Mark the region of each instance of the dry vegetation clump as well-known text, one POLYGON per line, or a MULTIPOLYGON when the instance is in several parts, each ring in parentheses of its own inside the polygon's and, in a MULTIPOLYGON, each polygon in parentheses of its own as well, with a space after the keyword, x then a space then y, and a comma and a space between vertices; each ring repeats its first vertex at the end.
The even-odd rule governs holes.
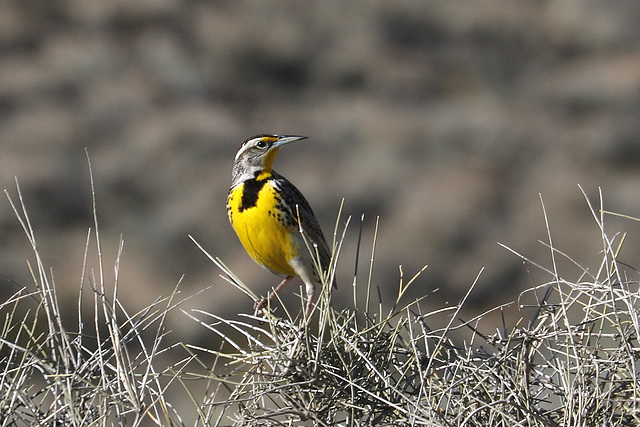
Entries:
POLYGON ((177 306, 174 295, 158 299, 140 312, 130 314, 118 296, 119 264, 123 241, 114 268, 116 281, 107 289, 97 221, 87 235, 84 266, 76 310, 78 322, 72 331, 62 321, 64 309, 59 304, 54 275, 42 262, 34 231, 17 184, 18 202, 5 192, 33 250, 33 261, 28 261, 35 289, 21 288, 0 304, 0 418, 2 426, 86 426, 115 425, 138 426, 150 421, 158 425, 170 425, 180 418, 166 399, 165 391, 179 377, 181 370, 189 363, 189 358, 174 359, 167 365, 165 355, 177 347, 164 344, 167 332, 164 327, 166 315, 177 306), (90 268, 87 259, 91 248, 97 249, 99 262, 95 269, 90 268))
MULTIPOLYGON (((522 292, 519 306, 534 314, 513 327, 503 326, 497 333, 482 333, 483 313, 469 321, 460 320, 459 313, 467 297, 456 305, 429 312, 422 311, 420 301, 399 305, 403 293, 417 276, 404 285, 401 280, 397 300, 391 304, 382 301, 372 304, 370 299, 375 293, 369 276, 364 302, 354 294, 353 309, 337 312, 330 307, 330 295, 324 294, 317 309, 317 327, 307 327, 285 310, 284 317, 268 314, 263 324, 249 315, 245 321, 228 321, 206 313, 200 321, 226 341, 231 330, 244 339, 234 342, 232 351, 215 353, 233 369, 224 379, 232 391, 230 399, 216 404, 222 407, 221 420, 226 416, 236 425, 286 425, 306 420, 315 425, 467 425, 485 426, 540 425, 544 426, 587 425, 637 425, 640 421, 639 401, 640 393, 637 371, 640 295, 637 281, 628 277, 637 273, 616 260, 624 238, 621 234, 610 238, 604 230, 604 210, 590 207, 602 236, 602 262, 595 270, 578 266, 583 273, 575 280, 566 279, 555 266, 559 257, 577 264, 553 246, 550 233, 547 244, 552 257, 552 268, 546 268, 522 256, 523 260, 549 274, 551 279, 522 292), (445 327, 429 327, 433 320, 447 318, 445 327)), ((225 271, 230 281, 238 281, 230 271, 225 271)))
MULTIPOLYGON (((8 197, 34 251, 34 262, 30 263, 35 290, 24 287, 0 304, 0 418, 6 426, 39 425, 115 425, 278 426, 282 425, 357 426, 391 425, 494 426, 639 425, 640 382, 638 378, 640 292, 635 270, 617 260, 625 235, 609 236, 604 227, 605 209, 589 205, 602 239, 602 262, 595 268, 583 267, 553 246, 550 232, 546 244, 551 254, 551 267, 546 267, 512 251, 530 266, 548 274, 549 279, 522 292, 517 306, 527 315, 516 325, 504 325, 496 332, 485 332, 488 311, 466 321, 459 315, 480 274, 460 303, 425 312, 427 295, 418 301, 403 302, 406 289, 419 279, 420 272, 407 281, 401 277, 395 301, 383 301, 371 278, 376 242, 374 235, 367 274, 354 274, 351 308, 336 310, 332 305, 331 286, 325 286, 308 321, 275 300, 262 317, 244 315, 232 320, 199 309, 184 314, 215 336, 221 347, 205 348, 182 342, 172 344, 163 321, 179 304, 177 293, 154 302, 145 310, 130 315, 117 293, 119 256, 115 263, 116 283, 106 287, 101 256, 96 270, 85 264, 77 310, 78 323, 72 332, 63 325, 52 272, 44 266, 18 186, 18 204, 8 197), (558 266, 560 258, 580 268, 581 274, 575 278, 564 277, 558 266), (179 394, 187 401, 172 401, 179 394)), ((216 257, 209 257, 223 271, 223 277, 252 298, 258 298, 216 257)), ((87 238, 87 249, 101 253, 97 219, 87 238)), ((491 310, 517 310, 512 304, 491 310)), ((338 256, 344 232, 335 245, 338 256)))

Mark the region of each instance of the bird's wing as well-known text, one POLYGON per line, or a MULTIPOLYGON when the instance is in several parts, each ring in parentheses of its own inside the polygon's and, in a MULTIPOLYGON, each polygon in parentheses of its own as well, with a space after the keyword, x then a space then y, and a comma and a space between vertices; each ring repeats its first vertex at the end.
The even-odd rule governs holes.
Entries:
POLYGON ((331 251, 310 205, 298 189, 281 175, 274 173, 273 183, 278 189, 282 197, 282 201, 285 207, 298 224, 298 217, 302 223, 302 229, 307 239, 312 243, 317 245, 320 263, 324 271, 328 270, 331 259, 331 251))

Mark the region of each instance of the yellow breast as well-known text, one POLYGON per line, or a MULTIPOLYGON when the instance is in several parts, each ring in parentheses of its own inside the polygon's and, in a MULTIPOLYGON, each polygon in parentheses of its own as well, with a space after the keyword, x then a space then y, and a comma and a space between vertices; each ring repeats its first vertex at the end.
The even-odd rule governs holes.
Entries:
POLYGON ((251 203, 247 204, 247 197, 243 198, 245 191, 252 191, 256 190, 255 184, 252 189, 245 183, 241 184, 230 191, 227 202, 228 213, 231 224, 248 254, 260 265, 272 271, 286 275, 297 275, 288 262, 299 254, 299 249, 295 241, 294 235, 297 231, 297 227, 288 214, 280 208, 282 202, 276 190, 268 181, 261 183, 257 193, 257 199, 254 195, 251 203))

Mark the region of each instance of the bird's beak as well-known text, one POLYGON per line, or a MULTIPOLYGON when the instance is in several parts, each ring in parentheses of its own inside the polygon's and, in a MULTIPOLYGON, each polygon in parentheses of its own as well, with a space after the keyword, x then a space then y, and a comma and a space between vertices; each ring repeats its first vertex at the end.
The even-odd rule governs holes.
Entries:
POLYGON ((272 148, 280 147, 291 142, 292 142, 308 138, 309 137, 303 136, 279 136, 277 141, 272 145, 272 148))

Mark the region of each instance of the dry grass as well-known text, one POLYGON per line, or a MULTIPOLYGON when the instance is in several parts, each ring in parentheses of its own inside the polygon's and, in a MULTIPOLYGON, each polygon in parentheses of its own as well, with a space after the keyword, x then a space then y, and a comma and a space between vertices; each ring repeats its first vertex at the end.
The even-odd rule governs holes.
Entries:
POLYGON ((22 288, 0 305, 1 320, 0 355, 0 418, 3 426, 84 426, 115 425, 138 426, 150 421, 158 425, 169 425, 180 418, 165 399, 167 388, 177 379, 191 358, 175 359, 167 366, 165 354, 176 349, 164 345, 165 336, 164 323, 167 313, 176 307, 174 295, 159 299, 138 313, 129 314, 118 296, 118 279, 120 252, 114 266, 116 280, 110 287, 113 292, 107 293, 97 220, 94 229, 88 232, 82 278, 77 306, 78 322, 72 332, 63 323, 53 274, 41 261, 34 232, 16 181, 18 202, 5 192, 33 250, 33 262, 28 262, 35 289, 22 288), (99 264, 94 270, 87 263, 88 252, 93 249, 98 252, 99 264))
MULTIPOLYGON (((534 301, 534 315, 519 325, 490 334, 480 332, 485 312, 470 321, 459 320, 458 314, 467 296, 457 305, 425 313, 417 300, 401 307, 401 295, 418 276, 399 286, 397 300, 391 304, 378 300, 374 306, 369 298, 376 293, 368 279, 364 302, 354 294, 353 309, 336 312, 330 305, 330 287, 326 286, 312 328, 287 313, 279 318, 268 313, 263 325, 250 315, 242 322, 225 320, 208 313, 201 313, 200 322, 228 342, 228 331, 233 331, 244 338, 229 352, 213 352, 234 369, 223 379, 233 391, 230 399, 216 404, 222 407, 221 420, 238 425, 297 425, 301 420, 316 425, 471 425, 484 426, 543 425, 547 426, 588 425, 636 425, 640 420, 637 368, 640 296, 637 281, 629 280, 627 270, 635 276, 636 272, 615 261, 622 242, 620 234, 610 240, 604 229, 604 210, 590 207, 602 236, 602 264, 594 271, 580 267, 583 273, 577 281, 565 280, 555 266, 557 257, 570 258, 554 248, 550 233, 547 245, 552 255, 552 267, 548 269, 521 256, 526 262, 548 273, 552 280, 522 292, 521 301, 534 301), (448 319, 446 327, 430 328, 431 320, 444 316, 448 319), (467 339, 460 339, 462 330, 467 330, 467 339)), ((218 260, 217 264, 237 287, 243 286, 218 260)))
MULTIPOLYGON (((87 236, 86 251, 98 251, 99 266, 91 269, 86 260, 77 307, 78 322, 72 332, 62 323, 53 275, 40 259, 36 239, 17 185, 17 202, 6 193, 33 249, 32 274, 35 289, 24 287, 0 304, 0 417, 3 425, 97 425, 195 425, 278 426, 282 425, 357 426, 388 425, 495 426, 636 425, 640 423, 638 366, 640 322, 637 272, 616 260, 625 235, 608 236, 604 226, 605 209, 589 205, 602 239, 602 261, 595 269, 583 267, 554 247, 550 232, 546 243, 553 260, 548 268, 517 254, 527 264, 549 274, 549 280, 523 292, 518 303, 534 315, 490 334, 483 330, 488 311, 464 322, 458 316, 467 296, 457 304, 426 312, 422 301, 403 302, 406 289, 420 277, 400 281, 396 301, 383 301, 371 278, 376 242, 374 235, 364 284, 355 268, 352 307, 338 312, 332 305, 331 286, 324 286, 311 318, 307 321, 275 300, 262 318, 244 314, 234 321, 201 310, 184 313, 224 344, 219 348, 201 348, 185 343, 166 345, 165 317, 179 305, 176 294, 158 300, 139 313, 130 314, 117 294, 119 256, 115 263, 116 283, 105 286, 97 217, 87 236), (573 263, 583 272, 577 280, 567 279, 557 267, 560 257, 573 263), (168 390, 179 390, 192 402, 189 411, 175 409, 184 405, 169 400, 168 390)), ((257 296, 216 258, 210 256, 227 280, 256 301, 257 296)), ((344 235, 336 228, 334 237, 337 260, 344 235)), ((516 310, 514 306, 494 310, 516 310)))

